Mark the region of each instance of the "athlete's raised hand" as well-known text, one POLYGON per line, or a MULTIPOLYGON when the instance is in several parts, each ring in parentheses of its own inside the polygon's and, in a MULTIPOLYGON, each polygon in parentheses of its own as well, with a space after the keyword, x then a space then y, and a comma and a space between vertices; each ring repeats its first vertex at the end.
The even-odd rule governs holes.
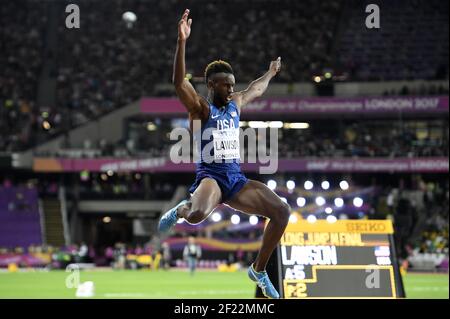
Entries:
POLYGON ((269 68, 269 70, 272 74, 274 76, 280 71, 281 67, 281 57, 278 57, 275 61, 271 61, 269 68))
POLYGON ((184 12, 182 17, 178 25, 178 38, 181 40, 185 40, 189 37, 191 30, 192 19, 188 19, 189 11, 190 13, 189 9, 186 9, 184 12))

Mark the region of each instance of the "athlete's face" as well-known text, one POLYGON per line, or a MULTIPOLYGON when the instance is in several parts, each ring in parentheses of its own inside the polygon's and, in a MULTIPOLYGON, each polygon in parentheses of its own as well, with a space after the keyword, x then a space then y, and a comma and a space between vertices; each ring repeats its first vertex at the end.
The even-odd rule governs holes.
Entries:
POLYGON ((234 75, 230 74, 224 74, 217 74, 210 82, 209 86, 213 91, 214 96, 214 100, 219 102, 224 105, 228 103, 232 98, 232 93, 234 92, 235 80, 234 75))

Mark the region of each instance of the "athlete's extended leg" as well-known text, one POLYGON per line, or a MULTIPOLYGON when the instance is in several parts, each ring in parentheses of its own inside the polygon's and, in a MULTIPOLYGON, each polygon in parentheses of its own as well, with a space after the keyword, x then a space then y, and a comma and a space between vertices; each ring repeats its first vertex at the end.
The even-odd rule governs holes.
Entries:
MULTIPOLYGON (((226 202, 226 204, 238 210, 248 214, 258 214, 269 218, 270 220, 264 232, 263 237, 262 244, 255 261, 249 270, 249 276, 256 281, 262 280, 262 282, 258 282, 262 288, 272 284, 264 281, 267 276, 265 273, 265 268, 272 253, 284 232, 289 220, 290 212, 290 208, 288 204, 284 202, 272 191, 263 183, 253 180, 249 180, 243 188, 231 199, 226 202)), ((263 290, 266 295, 276 299, 278 293, 271 293, 271 287, 267 287, 267 291, 263 290)))
POLYGON ((241 211, 248 214, 258 214, 269 218, 270 220, 264 232, 261 248, 256 258, 254 265, 256 271, 260 271, 264 270, 269 259, 272 253, 279 241, 288 223, 290 212, 290 208, 288 204, 284 202, 271 190, 263 183, 249 179, 249 182, 230 200, 225 203, 237 210, 241 211))
POLYGON ((197 224, 204 220, 221 201, 221 191, 216 181, 210 178, 204 178, 202 180, 190 199, 181 202, 162 216, 159 223, 158 228, 160 232, 166 232, 175 225, 178 218, 184 218, 188 222, 192 224, 197 224))

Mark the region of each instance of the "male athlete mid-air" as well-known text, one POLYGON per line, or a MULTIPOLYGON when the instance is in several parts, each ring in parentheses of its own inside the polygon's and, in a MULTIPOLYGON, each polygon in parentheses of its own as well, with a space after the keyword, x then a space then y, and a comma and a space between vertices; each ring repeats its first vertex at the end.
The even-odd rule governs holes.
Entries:
POLYGON ((288 223, 291 208, 263 183, 247 179, 241 171, 240 166, 239 147, 233 147, 239 144, 239 121, 242 108, 247 104, 264 93, 271 79, 280 71, 281 63, 280 56, 276 61, 272 61, 268 71, 261 77, 251 82, 247 89, 239 92, 234 92, 235 80, 232 67, 226 62, 220 60, 212 62, 206 67, 205 75, 208 91, 207 98, 200 96, 185 77, 185 51, 186 43, 191 31, 192 19, 188 19, 189 11, 187 8, 178 24, 178 38, 173 71, 173 81, 178 97, 189 113, 191 128, 194 120, 201 121, 201 133, 208 129, 213 131, 207 140, 202 139, 200 144, 202 156, 196 167, 196 180, 189 190, 192 195, 190 199, 184 200, 163 215, 160 220, 158 228, 160 232, 166 232, 177 223, 178 218, 183 218, 193 225, 201 222, 221 203, 248 214, 258 214, 266 217, 270 220, 264 232, 261 247, 255 260, 248 270, 248 275, 262 290, 265 296, 271 298, 279 298, 279 294, 271 282, 265 269, 270 256, 278 243, 288 223), (206 145, 213 142, 214 148, 205 155, 203 151, 206 145), (209 160, 211 155, 214 161, 209 160))

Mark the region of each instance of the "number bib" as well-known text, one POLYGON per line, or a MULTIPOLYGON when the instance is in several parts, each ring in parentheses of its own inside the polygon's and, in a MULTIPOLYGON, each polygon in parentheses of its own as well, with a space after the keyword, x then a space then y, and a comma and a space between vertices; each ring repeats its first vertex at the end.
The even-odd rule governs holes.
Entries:
POLYGON ((232 128, 232 129, 215 130, 212 132, 213 136, 214 150, 214 160, 227 159, 240 159, 239 129, 232 128))

